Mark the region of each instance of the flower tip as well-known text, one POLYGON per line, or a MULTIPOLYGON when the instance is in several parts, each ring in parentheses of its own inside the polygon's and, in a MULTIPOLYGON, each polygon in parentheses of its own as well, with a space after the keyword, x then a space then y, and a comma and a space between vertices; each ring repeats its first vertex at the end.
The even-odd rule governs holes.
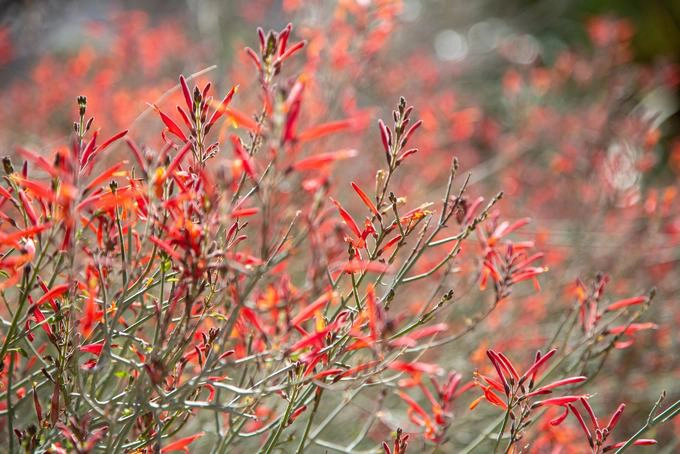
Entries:
POLYGON ((636 445, 655 445, 659 442, 655 439, 640 439, 633 443, 636 445))

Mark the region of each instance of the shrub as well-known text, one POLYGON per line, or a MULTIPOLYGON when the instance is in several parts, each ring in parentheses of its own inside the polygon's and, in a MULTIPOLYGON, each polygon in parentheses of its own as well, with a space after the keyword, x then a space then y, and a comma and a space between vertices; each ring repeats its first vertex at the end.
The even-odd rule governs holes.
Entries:
MULTIPOLYGON (((175 109, 151 105, 161 145, 139 145, 127 129, 101 139, 86 96, 79 97, 71 141, 46 154, 23 148, 3 161, 1 259, 3 275, 2 426, 9 451, 90 452, 173 452, 200 446, 220 452, 377 451, 402 453, 415 444, 459 452, 543 452, 559 446, 598 453, 657 443, 645 435, 680 412, 680 401, 666 402, 664 392, 635 432, 615 430, 626 405, 600 398, 598 376, 612 384, 608 359, 660 326, 647 313, 656 293, 653 289, 609 297, 606 274, 578 280, 568 288, 571 304, 535 304, 540 279, 557 279, 566 263, 553 251, 540 252, 541 236, 527 231, 529 209, 508 219, 499 208, 503 192, 475 195, 471 186, 476 173, 465 173, 458 159, 417 146, 421 138, 432 145, 440 106, 425 104, 427 116, 401 96, 390 116, 374 123, 371 113, 355 107, 347 118, 317 121, 326 106, 309 101, 308 93, 321 89, 308 73, 296 75, 305 47, 288 26, 279 32, 258 30, 258 47, 245 49, 258 81, 247 88, 260 105, 250 109, 234 107, 241 92, 236 84, 214 99, 211 85, 196 82, 199 76, 183 77, 170 94, 179 100, 175 109), (359 152, 349 132, 359 134, 370 122, 371 146, 359 152), (371 154, 361 162, 382 162, 377 169, 346 167, 361 154, 371 154), (481 340, 477 333, 489 324, 499 335, 481 340)), ((574 187, 578 166, 607 154, 602 147, 572 158, 565 144, 565 155, 553 157, 551 164, 568 175, 553 186, 545 185, 544 163, 524 164, 528 184, 548 188, 540 194, 513 188, 513 197, 558 200, 574 187)), ((524 76, 509 69, 503 78, 509 101, 517 105, 517 127, 530 149, 551 138, 560 121, 534 107, 522 106, 524 76), (547 129, 546 136, 534 134, 535 120, 547 129)), ((494 121, 470 106, 453 114, 452 140, 459 144, 485 135, 489 144, 503 143, 494 121)), ((606 203, 614 207, 634 192, 613 168, 628 157, 623 143, 597 171, 608 182, 606 203)), ((649 140, 649 123, 626 117, 616 123, 640 141, 649 140)), ((566 75, 558 63, 551 80, 544 68, 531 74, 536 91, 566 75)), ((370 35, 359 55, 374 55, 381 47, 380 35, 370 35)), ((521 159, 517 140, 505 139, 517 149, 508 160, 521 159)), ((626 204, 629 217, 639 219, 639 209, 626 204)), ((593 107, 589 120, 602 119, 603 112, 593 107)), ((597 134, 573 141, 598 140, 597 134)))

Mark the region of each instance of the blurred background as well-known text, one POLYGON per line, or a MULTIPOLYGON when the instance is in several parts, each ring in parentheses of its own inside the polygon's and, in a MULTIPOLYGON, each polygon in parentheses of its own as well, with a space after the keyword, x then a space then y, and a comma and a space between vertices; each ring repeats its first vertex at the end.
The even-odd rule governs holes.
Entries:
MULTIPOLYGON (((446 366, 469 372, 484 362, 483 350, 491 346, 511 352, 520 360, 549 336, 561 312, 574 303, 574 281, 590 281, 599 271, 609 275, 611 300, 642 293, 656 285, 657 298, 646 320, 657 322, 660 329, 635 335, 635 341, 611 356, 610 373, 596 378, 598 410, 609 415, 621 399, 629 403, 623 433, 633 433, 662 388, 677 398, 680 375, 680 342, 673 326, 680 322, 680 214, 679 209, 680 133, 680 2, 635 0, 397 0, 91 1, 3 1, 0 11, 0 146, 5 154, 22 145, 46 152, 66 143, 76 111, 75 96, 86 95, 104 137, 128 127, 137 142, 158 145, 159 119, 148 114, 148 102, 174 104, 165 94, 176 85, 178 74, 202 73, 201 80, 211 80, 222 94, 234 83, 242 84, 236 106, 254 112, 259 100, 254 71, 242 48, 256 45, 255 26, 278 29, 293 21, 297 37, 308 40, 305 61, 295 70, 309 77, 306 94, 309 106, 303 115, 306 126, 350 117, 355 133, 319 143, 320 151, 337 149, 333 141, 362 150, 357 162, 336 165, 334 181, 356 180, 368 188, 382 159, 375 121, 386 118, 400 95, 405 96, 425 125, 415 140, 421 151, 402 172, 398 186, 417 201, 439 200, 450 159, 457 155, 464 170, 473 171, 472 196, 506 192, 501 207, 504 219, 533 218, 521 234, 546 253, 546 264, 551 268, 539 294, 529 289, 466 341, 440 352, 446 366), (520 326, 523 336, 507 334, 520 326)), ((483 409, 451 435, 450 447, 475 437, 475 418, 484 419, 483 409)), ((475 311, 475 297, 471 296, 446 320, 453 326, 464 326, 464 318, 475 311)), ((665 452, 675 452, 680 426, 677 422, 654 435, 665 442, 665 452)), ((579 437, 579 433, 553 434, 546 427, 541 439, 545 447, 579 437)), ((359 414, 370 412, 369 401, 356 403, 359 414)), ((342 440, 346 435, 338 428, 327 439, 342 440)), ((385 413, 386 427, 398 417, 385 413)), ((350 196, 340 196, 351 207, 350 196)))
MULTIPOLYGON (((220 1, 216 0, 80 1, 41 1, 4 0, 0 9, 0 85, 16 97, 22 82, 53 83, 51 97, 70 96, 83 90, 96 73, 104 72, 100 66, 118 58, 124 77, 99 81, 100 87, 121 92, 121 84, 138 85, 143 82, 155 85, 164 77, 174 78, 179 71, 189 72, 202 66, 219 65, 212 78, 221 77, 233 67, 235 55, 252 35, 254 25, 279 29, 291 20, 301 23, 330 23, 336 3, 378 7, 395 2, 375 0, 340 1, 296 0, 220 1)), ((680 2, 672 0, 645 1, 641 0, 484 0, 472 2, 453 0, 404 0, 399 4, 398 27, 390 31, 391 51, 404 55, 416 51, 457 68, 459 78, 484 84, 498 81, 508 64, 552 66, 564 49, 580 49, 624 37, 627 42, 627 61, 650 64, 677 62, 680 55, 680 2), (621 19, 620 31, 614 23, 596 23, 597 16, 621 19)), ((666 102, 665 115, 674 115, 675 92, 656 100, 666 102)), ((667 128, 677 128, 677 117, 668 121, 667 128)), ((10 100, 5 97, 3 113, 6 117, 10 100)), ((58 118, 59 112, 50 112, 50 117, 58 118)), ((148 100, 138 99, 140 107, 148 100)))

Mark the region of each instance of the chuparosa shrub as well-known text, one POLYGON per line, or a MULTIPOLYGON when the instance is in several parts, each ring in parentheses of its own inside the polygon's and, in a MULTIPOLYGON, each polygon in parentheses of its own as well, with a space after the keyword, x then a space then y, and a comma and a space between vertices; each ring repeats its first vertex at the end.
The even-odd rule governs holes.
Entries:
MULTIPOLYGON (((266 452, 403 452, 423 446, 436 452, 620 452, 633 445, 654 445, 648 432, 679 414, 680 402, 660 397, 633 433, 618 425, 626 404, 602 399, 593 380, 608 371, 608 358, 663 322, 647 315, 655 290, 611 298, 605 290, 610 278, 602 273, 568 287, 573 303, 561 306, 550 333, 525 342, 522 333, 533 321, 512 322, 502 315, 540 291, 539 280, 550 281, 560 274, 559 261, 526 233, 529 210, 506 217, 499 207, 503 192, 473 195, 474 177, 451 155, 429 153, 440 107, 423 98, 424 116, 402 96, 388 118, 372 120, 372 113, 355 108, 347 119, 318 121, 305 93, 320 88, 309 73, 295 74, 310 45, 296 39, 291 24, 279 32, 258 30, 258 45, 244 51, 258 82, 247 87, 262 102, 249 111, 234 107, 243 90, 234 85, 221 97, 200 76, 182 77, 169 94, 180 100, 177 106, 149 104, 160 146, 139 145, 133 128, 100 137, 98 121, 89 115, 90 98, 78 97, 71 140, 45 153, 26 148, 3 160, 4 175, 0 189, 0 257, 2 300, 0 441, 10 452, 266 452), (328 148, 328 140, 363 130, 370 123, 371 148, 359 150, 351 144, 328 148), (470 337, 490 322, 501 337, 518 339, 489 346, 489 340, 470 337), (350 165, 362 153, 377 167, 356 166, 347 180, 335 167, 350 165)), ((478 111, 466 109, 457 112, 451 134, 459 142, 475 135, 478 111)), ((502 81, 509 98, 517 97, 525 82, 522 75, 510 70, 502 81)), ((389 30, 379 30, 359 46, 365 56, 376 52, 389 30)), ((567 174, 580 163, 567 152, 551 163, 567 174)), ((532 74, 537 90, 551 83, 546 70, 532 74)), ((483 134, 488 142, 499 135, 489 118, 483 134)), ((534 118, 551 128, 555 125, 543 116, 534 118)))

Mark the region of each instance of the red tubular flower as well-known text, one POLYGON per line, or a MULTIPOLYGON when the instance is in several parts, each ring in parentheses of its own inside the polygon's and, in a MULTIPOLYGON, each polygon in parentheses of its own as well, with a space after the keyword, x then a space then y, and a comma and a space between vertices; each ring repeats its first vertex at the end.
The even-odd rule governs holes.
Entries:
POLYGON ((484 394, 484 398, 490 403, 503 409, 507 409, 507 404, 492 391, 488 386, 483 389, 484 394))
POLYGON ((592 424, 595 429, 599 429, 600 427, 599 423, 591 406, 587 399, 583 396, 580 400, 581 403, 586 410, 591 420, 592 424))
POLYGON ((569 414, 569 408, 565 407, 564 408, 564 412, 559 416, 549 421, 549 425, 555 426, 559 425, 566 419, 569 414))
POLYGON ((114 142, 120 139, 125 136, 128 132, 128 130, 124 130, 114 135, 108 139, 98 147, 94 148, 94 142, 97 134, 94 134, 92 139, 91 146, 86 149, 81 158, 80 164, 82 169, 86 168, 91 162, 96 155, 100 153, 107 148, 114 142))
POLYGON ((527 397, 548 392, 555 388, 572 384, 580 383, 588 379, 584 376, 577 376, 559 380, 544 386, 543 386, 528 394, 527 393, 527 397))
POLYGON ((155 105, 153 105, 154 110, 158 113, 166 127, 167 127, 169 132, 176 136, 184 143, 188 140, 186 136, 179 126, 177 125, 173 119, 163 112, 155 105))
POLYGON ((298 134, 297 139, 301 142, 309 141, 323 137, 328 135, 354 127, 355 119, 347 119, 343 120, 326 123, 312 127, 298 134))
POLYGON ((170 163, 167 168, 164 174, 165 176, 172 175, 177 167, 179 166, 181 162, 188 152, 192 149, 193 145, 191 142, 187 142, 180 150, 170 163))
POLYGON ((501 365, 505 371, 509 374, 516 380, 520 379, 519 375, 515 368, 509 360, 503 353, 497 352, 496 356, 500 361, 501 365))
POLYGON ((392 449, 385 440, 382 444, 382 446, 386 454, 406 454, 408 445, 408 441, 411 435, 407 434, 404 434, 401 428, 397 429, 392 449))
POLYGON ((409 373, 414 374, 419 374, 423 373, 433 375, 441 374, 443 371, 440 365, 421 362, 409 362, 397 360, 390 363, 389 368, 391 369, 409 373))
POLYGON ((182 92, 188 111, 193 111, 193 100, 186 80, 184 76, 180 74, 179 79, 182 92))
POLYGON ((289 425, 293 423, 307 408, 307 406, 303 405, 298 408, 292 412, 288 420, 289 425))
POLYGON ((389 341, 389 345, 396 347, 415 347, 417 344, 417 340, 426 337, 432 336, 445 331, 449 328, 447 324, 443 323, 433 325, 424 327, 413 331, 399 338, 389 341))
POLYGON ((167 254, 171 257, 176 260, 181 260, 181 255, 174 249, 173 249, 171 245, 165 241, 150 235, 149 240, 161 249, 167 254))
POLYGON ((478 372, 477 370, 475 373, 475 379, 481 378, 481 379, 493 388, 498 391, 505 394, 505 390, 501 383, 494 379, 478 372))
POLYGON ((240 138, 236 135, 232 135, 231 140, 236 154, 241 161, 244 169, 250 178, 256 181, 257 177, 255 173, 253 164, 251 158, 248 154, 244 149, 241 142, 240 138))
MULTIPOLYGON (((565 407, 568 408, 577 420, 584 434, 593 453, 605 452, 622 447, 626 442, 605 445, 607 439, 615 427, 625 408, 625 404, 620 404, 616 411, 615 411, 606 427, 601 428, 593 410, 587 400, 587 396, 580 396, 577 400, 582 404, 589 416, 592 424, 590 428, 576 406, 576 400, 566 403, 565 407)), ((647 439, 637 440, 633 445, 651 445, 656 444, 656 440, 647 439)), ((555 425, 560 424, 566 417, 564 414, 559 417, 551 421, 550 424, 555 425)))
MULTIPOLYGON (((475 371, 474 384, 482 389, 484 393, 482 397, 477 399, 470 405, 471 409, 478 405, 481 399, 485 399, 494 405, 504 408, 508 405, 493 393, 492 389, 505 394, 507 402, 515 402, 516 397, 518 402, 523 401, 528 398, 551 393, 553 389, 572 384, 577 384, 585 381, 586 377, 580 376, 561 379, 531 391, 536 375, 541 367, 555 354, 556 350, 549 351, 546 355, 542 355, 538 351, 533 363, 521 377, 510 360, 504 354, 487 349, 487 355, 494 367, 500 382, 475 371), (527 389, 525 382, 530 379, 527 389), (487 384, 482 384, 480 380, 487 384)), ((539 401, 532 404, 531 409, 549 405, 563 406, 588 396, 563 396, 539 401)), ((566 417, 560 417, 553 425, 561 423, 566 417)))
POLYGON ((487 350, 487 355, 491 361, 496 370, 498 376, 502 383, 505 394, 509 396, 511 387, 509 385, 501 366, 501 361, 495 352, 491 350, 487 350))
POLYGON ((321 380, 326 377, 337 375, 339 375, 345 372, 345 369, 337 368, 331 368, 333 369, 328 369, 324 371, 320 372, 315 375, 314 376, 314 380, 321 380))
POLYGON ((145 176, 147 169, 147 164, 142 154, 142 152, 134 141, 130 138, 126 136, 125 141, 133 155, 139 167, 142 171, 145 176))
POLYGON ((301 310, 290 322, 291 326, 296 326, 313 317, 315 313, 325 306, 332 300, 333 296, 333 292, 328 291, 314 301, 301 310))
POLYGON ((234 96, 238 89, 238 85, 234 85, 230 90, 222 101, 215 109, 213 113, 207 123, 206 128, 207 133, 213 125, 227 111, 230 104, 234 96))
MULTIPOLYGON (((38 307, 47 302, 51 302, 65 293, 69 288, 71 284, 61 284, 54 287, 39 298, 35 305, 38 307)), ((56 310, 56 306, 53 306, 53 309, 56 310)))
POLYGON ((251 207, 253 208, 242 208, 234 210, 229 214, 233 218, 249 217, 258 214, 260 211, 260 209, 256 207, 251 207))
POLYGON ((259 127, 257 122, 253 120, 250 116, 237 109, 231 107, 227 109, 226 114, 234 123, 234 126, 238 127, 242 127, 252 132, 256 131, 259 127))
POLYGON ((104 341, 100 341, 98 342, 85 345, 79 347, 79 351, 84 352, 91 353, 95 355, 95 356, 99 356, 104 346, 104 341))
POLYGON ((339 202, 332 198, 331 197, 331 201, 336 207, 345 224, 347 225, 357 238, 361 237, 361 231, 356 223, 350 214, 342 206, 339 202))
POLYGON ((30 194, 43 200, 51 202, 55 202, 57 199, 57 194, 53 190, 49 188, 45 185, 29 180, 19 176, 14 176, 13 179, 18 185, 28 190, 30 194))
POLYGON ((38 225, 32 226, 22 230, 9 234, 3 233, 5 232, 0 232, 0 244, 7 246, 20 247, 19 241, 23 238, 32 238, 51 227, 53 223, 45 223, 38 225))
POLYGON ((30 200, 26 194, 23 190, 19 190, 19 197, 23 208, 28 218, 33 226, 37 226, 39 220, 37 215, 30 200))
MULTIPOLYGON (((17 150, 18 154, 24 158, 36 164, 38 168, 48 174, 52 177, 58 177, 59 171, 42 156, 33 151, 23 147, 19 147, 17 150)), ((0 193, 5 194, 7 198, 11 198, 9 194, 4 188, 0 188, 0 193)))
POLYGON ((354 259, 345 264, 342 268, 342 271, 350 274, 360 272, 370 272, 381 273, 389 271, 389 265, 381 263, 369 261, 365 261, 354 259))
POLYGON ((417 129, 423 124, 423 120, 419 120, 411 126, 404 135, 402 139, 401 138, 400 148, 403 148, 407 143, 410 138, 417 129))
POLYGON ((162 453, 178 451, 183 451, 187 453, 189 452, 188 446, 195 441, 205 435, 204 431, 194 435, 186 437, 170 443, 164 447, 160 449, 161 454, 162 453))
POLYGON ((46 317, 37 305, 33 304, 31 308, 31 311, 34 317, 36 324, 40 324, 42 329, 46 332, 51 339, 53 337, 53 333, 51 327, 46 321, 46 317))
POLYGON ((546 399, 541 401, 538 401, 532 404, 532 408, 538 408, 544 406, 550 405, 557 406, 563 406, 566 404, 572 403, 579 400, 585 396, 561 396, 563 397, 558 397, 546 399))
POLYGON ((584 432, 591 448, 595 447, 592 435, 581 415, 578 410, 574 406, 569 403, 567 406, 572 412, 577 419, 581 428, 584 432))
POLYGON ((91 191, 96 187, 104 182, 108 182, 111 178, 116 177, 124 177, 128 176, 128 171, 123 168, 129 164, 129 162, 125 160, 117 163, 107 169, 96 177, 89 183, 85 189, 85 191, 91 191))
POLYGON ((181 117, 183 122, 186 127, 190 130, 192 129, 192 122, 190 118, 188 113, 180 106, 176 106, 176 108, 181 117))
POLYGON ((315 170, 328 165, 336 161, 352 158, 358 154, 358 151, 353 149, 345 149, 334 152, 316 154, 300 160, 293 164, 291 168, 297 171, 315 170))
POLYGON ((414 412, 422 417, 421 424, 427 427, 432 427, 433 423, 431 419, 429 414, 423 409, 423 407, 407 394, 401 391, 398 391, 398 395, 408 404, 410 408, 409 412, 414 412))
MULTIPOLYGON (((640 439, 633 442, 632 444, 636 446, 647 446, 656 445, 658 442, 654 439, 640 439)), ((607 452, 616 449, 620 448, 626 444, 626 442, 620 442, 613 445, 606 446, 603 450, 603 452, 607 452)))
POLYGON ((432 376, 441 374, 442 370, 439 366, 420 362, 413 362, 409 363, 396 361, 390 365, 390 369, 399 370, 407 373, 412 377, 408 380, 400 380, 399 387, 418 387, 426 398, 430 405, 429 412, 403 391, 398 393, 409 405, 409 418, 415 424, 424 428, 424 437, 434 442, 441 441, 451 421, 452 415, 452 405, 456 395, 456 391, 462 379, 462 375, 451 371, 441 385, 432 376), (423 375, 428 375, 436 393, 432 393, 422 380, 423 375))
POLYGON ((611 432, 616 426, 622 414, 625 409, 625 404, 621 403, 617 409, 613 414, 610 420, 607 425, 607 429, 611 432))
POLYGON ((374 286, 371 284, 369 284, 367 289, 366 300, 366 309, 368 320, 369 325, 370 335, 373 340, 377 340, 379 336, 379 329, 378 325, 380 317, 378 312, 378 308, 376 302, 376 298, 374 286))
POLYGON ((292 46, 287 50, 276 60, 276 64, 279 65, 284 61, 293 55, 298 51, 302 49, 306 44, 306 42, 302 41, 301 41, 292 46))
POLYGON ((391 133, 390 131, 382 120, 378 120, 378 124, 381 138, 385 153, 389 154, 391 146, 391 133))
POLYGON ((520 379, 520 384, 524 383, 530 376, 533 382, 535 379, 536 373, 539 371, 540 367, 546 363, 556 352, 558 350, 554 349, 544 355, 539 358, 537 354, 537 358, 530 368, 524 373, 520 379))
POLYGON ((320 331, 312 333, 307 335, 298 341, 291 345, 288 349, 289 352, 292 353, 305 348, 312 345, 319 347, 323 345, 323 340, 331 329, 330 325, 320 331))
POLYGON ((349 369, 340 374, 336 377, 334 381, 337 381, 343 378, 349 377, 355 375, 360 372, 375 367, 380 361, 369 361, 349 369))
POLYGON ((659 325, 649 322, 644 323, 632 323, 628 325, 622 325, 609 328, 607 331, 610 334, 618 335, 619 334, 626 334, 628 335, 633 334, 639 331, 653 329, 657 329, 659 325))
POLYGON ((514 284, 526 280, 531 279, 545 272, 549 269, 545 267, 532 267, 524 270, 518 273, 513 274, 511 282, 514 284))
POLYGON ((378 210, 372 200, 360 189, 356 183, 350 182, 352 187, 362 201, 377 218, 381 220, 381 216, 378 210))
POLYGON ((648 297, 644 296, 640 296, 638 297, 634 297, 620 300, 609 305, 605 310, 608 311, 613 311, 618 310, 622 308, 641 304, 647 301, 648 297))

